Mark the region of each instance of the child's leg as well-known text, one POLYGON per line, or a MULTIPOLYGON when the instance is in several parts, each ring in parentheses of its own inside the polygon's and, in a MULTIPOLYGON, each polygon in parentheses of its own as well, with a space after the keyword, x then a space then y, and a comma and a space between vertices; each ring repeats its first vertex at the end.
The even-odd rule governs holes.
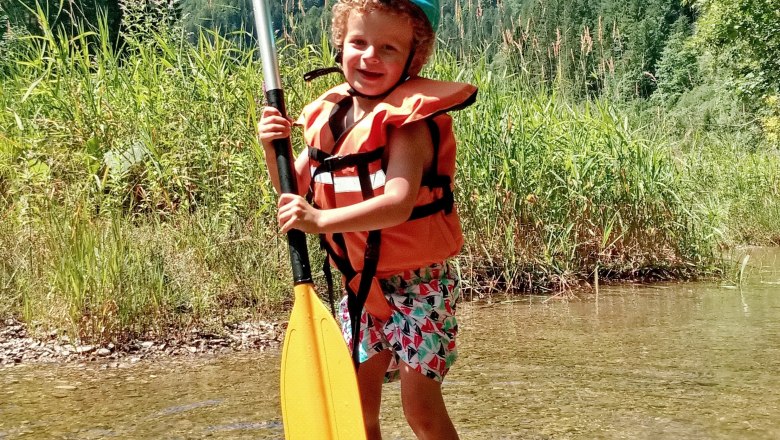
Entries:
POLYGON ((447 412, 441 391, 441 383, 422 374, 403 362, 400 367, 401 377, 401 398, 405 417, 418 439, 425 440, 433 439, 438 440, 458 440, 458 435, 447 412))
MULTIPOLYGON (((357 376, 361 399, 361 403, 368 440, 381 440, 381 434, 379 423, 379 415, 382 387, 388 367, 394 354, 388 349, 389 345, 383 336, 380 330, 376 328, 373 321, 364 309, 360 321, 360 330, 358 338, 360 342, 360 357, 361 361, 357 376)), ((347 306, 347 297, 344 296, 339 305, 342 333, 348 347, 352 348, 352 337, 351 324, 347 306)))
POLYGON ((455 342, 458 327, 455 315, 456 300, 459 292, 457 276, 448 264, 437 264, 429 267, 405 272, 385 280, 383 288, 397 312, 393 315, 392 324, 385 327, 385 337, 394 349, 400 374, 402 404, 407 421, 419 439, 451 440, 458 439, 458 435, 448 414, 441 393, 441 382, 458 355, 455 342))
POLYGON ((381 440, 381 434, 379 420, 382 386, 388 365, 392 357, 392 353, 388 350, 383 350, 382 352, 374 355, 366 361, 360 364, 358 371, 358 383, 360 392, 362 409, 365 423, 368 440, 381 440))

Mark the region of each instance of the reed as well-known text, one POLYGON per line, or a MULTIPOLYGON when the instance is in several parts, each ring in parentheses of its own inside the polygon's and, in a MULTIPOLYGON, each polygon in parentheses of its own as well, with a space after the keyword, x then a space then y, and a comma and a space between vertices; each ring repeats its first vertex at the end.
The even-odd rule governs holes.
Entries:
MULTIPOLYGON (((277 314, 289 305, 289 272, 284 241, 275 228, 276 198, 267 178, 254 127, 261 103, 262 72, 252 50, 214 33, 203 33, 194 45, 180 35, 155 33, 129 40, 121 53, 114 52, 102 27, 71 37, 53 29, 14 41, 13 62, 3 61, 0 130, 0 316, 18 316, 42 331, 56 329, 90 341, 121 341, 144 334, 166 334, 204 325, 277 314)), ((777 231, 778 205, 765 191, 777 191, 777 155, 715 142, 705 135, 680 140, 662 118, 642 126, 643 114, 602 99, 574 100, 565 83, 541 84, 524 74, 496 68, 485 58, 459 59, 453 52, 439 51, 425 73, 436 78, 469 81, 480 87, 478 103, 454 115, 459 142, 458 200, 467 238, 460 264, 466 287, 478 295, 500 290, 565 291, 598 273, 601 280, 645 276, 686 276, 709 271, 715 265, 717 245, 750 238, 744 225, 756 236, 777 231)), ((334 63, 325 39, 317 47, 281 44, 280 60, 291 115, 339 79, 330 77, 305 85, 302 72, 334 63)), ((323 256, 314 251, 314 268, 323 256)))
POLYGON ((471 77, 481 85, 478 104, 457 116, 461 153, 459 165, 462 207, 465 212, 468 254, 480 273, 494 274, 503 288, 536 289, 563 289, 587 278, 597 264, 604 278, 623 278, 667 271, 683 275, 688 262, 713 256, 706 249, 704 235, 710 230, 685 203, 686 176, 679 169, 668 145, 649 143, 604 101, 588 101, 575 105, 558 97, 554 91, 517 87, 512 80, 493 78, 485 72, 473 72, 471 77))

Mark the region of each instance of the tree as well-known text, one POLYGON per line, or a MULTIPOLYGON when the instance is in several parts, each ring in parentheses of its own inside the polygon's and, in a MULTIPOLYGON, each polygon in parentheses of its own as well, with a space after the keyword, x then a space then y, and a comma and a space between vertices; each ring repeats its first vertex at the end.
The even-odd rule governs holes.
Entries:
POLYGON ((119 30, 121 19, 121 11, 117 0, 71 0, 67 1, 53 0, 3 0, 0 6, 0 39, 9 28, 23 29, 32 34, 36 34, 41 32, 39 21, 36 15, 39 5, 51 29, 60 28, 73 35, 89 27, 96 28, 100 17, 105 17, 112 40, 115 44, 119 44, 119 30))
POLYGON ((182 25, 188 33, 197 35, 201 28, 218 31, 221 35, 227 35, 237 31, 250 31, 254 27, 252 11, 251 0, 184 0, 182 4, 182 25))
POLYGON ((698 0, 696 5, 702 13, 697 25, 697 40, 700 45, 716 54, 722 66, 733 73, 738 89, 750 99, 758 99, 780 93, 780 6, 776 0, 698 0))
POLYGON ((662 52, 661 57, 656 67, 657 94, 659 99, 668 104, 673 104, 681 94, 691 89, 700 82, 698 62, 697 58, 698 54, 696 48, 689 42, 692 30, 687 18, 682 16, 675 25, 672 34, 662 52))

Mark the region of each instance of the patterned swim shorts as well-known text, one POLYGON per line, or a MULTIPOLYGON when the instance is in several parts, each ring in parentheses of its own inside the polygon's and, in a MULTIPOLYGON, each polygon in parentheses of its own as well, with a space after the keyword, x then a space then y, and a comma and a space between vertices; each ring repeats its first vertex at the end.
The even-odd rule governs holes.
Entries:
MULTIPOLYGON (((408 270, 379 281, 392 310, 391 318, 384 322, 375 319, 363 310, 361 321, 359 354, 361 363, 388 348, 394 353, 385 377, 386 382, 396 381, 400 376, 399 369, 401 361, 428 377, 441 382, 457 357, 455 340, 458 328, 455 312, 459 291, 459 279, 449 264, 445 263, 414 270, 408 270)), ((342 333, 349 347, 351 347, 351 328, 345 295, 339 305, 342 333)))

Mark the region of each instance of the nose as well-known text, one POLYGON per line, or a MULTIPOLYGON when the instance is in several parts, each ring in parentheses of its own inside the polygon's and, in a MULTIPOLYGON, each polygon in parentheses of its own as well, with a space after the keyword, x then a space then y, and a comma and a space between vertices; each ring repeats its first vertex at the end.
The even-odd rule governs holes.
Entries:
POLYGON ((363 53, 363 59, 368 62, 369 61, 374 61, 378 60, 377 51, 376 47, 373 45, 369 45, 365 50, 363 53))

